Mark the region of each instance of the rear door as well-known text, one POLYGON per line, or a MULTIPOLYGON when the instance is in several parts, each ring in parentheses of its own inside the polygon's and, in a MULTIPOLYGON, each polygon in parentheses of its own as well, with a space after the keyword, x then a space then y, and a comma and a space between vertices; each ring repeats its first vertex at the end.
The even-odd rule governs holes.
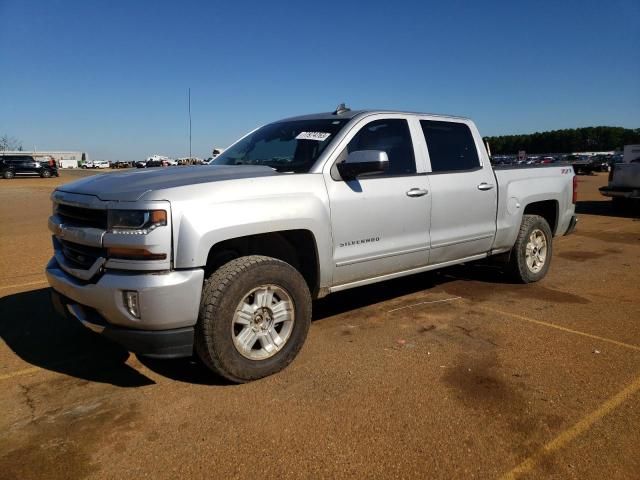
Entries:
POLYGON ((430 202, 428 178, 425 174, 426 163, 423 156, 413 150, 414 138, 420 135, 417 124, 402 115, 373 115, 356 126, 338 147, 339 154, 335 163, 342 161, 351 151, 366 150, 381 150, 387 153, 389 160, 389 169, 384 173, 360 177, 355 180, 345 181, 339 178, 335 164, 325 172, 331 215, 334 266, 333 285, 339 285, 406 270, 428 264, 429 251, 429 218, 430 202))
POLYGON ((35 161, 33 157, 27 156, 20 156, 16 158, 16 173, 37 173, 39 170, 39 164, 35 161))
POLYGON ((430 235, 431 243, 430 264, 436 264, 460 259, 490 251, 495 236, 496 224, 497 192, 496 181, 487 156, 479 155, 482 139, 474 137, 474 132, 468 123, 461 121, 449 121, 421 119, 420 124, 427 149, 431 172, 429 174, 432 196, 430 235))
POLYGON ((23 156, 16 156, 12 157, 9 157, 8 161, 8 165, 13 168, 16 175, 20 174, 29 173, 29 167, 23 156))

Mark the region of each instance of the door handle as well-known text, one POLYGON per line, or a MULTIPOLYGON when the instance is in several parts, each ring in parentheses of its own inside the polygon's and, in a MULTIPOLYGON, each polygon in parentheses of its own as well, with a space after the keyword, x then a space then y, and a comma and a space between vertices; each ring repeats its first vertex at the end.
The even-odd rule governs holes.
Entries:
POLYGON ((485 182, 481 183, 476 187, 480 190, 485 191, 490 190, 494 188, 494 186, 493 184, 489 184, 485 182))
POLYGON ((416 188, 412 188, 406 192, 406 195, 410 197, 420 197, 425 195, 429 193, 427 189, 416 188))

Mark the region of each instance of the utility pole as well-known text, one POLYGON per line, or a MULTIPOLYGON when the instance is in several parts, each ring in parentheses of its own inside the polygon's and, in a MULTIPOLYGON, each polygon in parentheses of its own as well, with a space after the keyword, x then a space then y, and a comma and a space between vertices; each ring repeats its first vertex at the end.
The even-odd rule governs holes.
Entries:
POLYGON ((189 86, 188 93, 188 104, 189 126, 189 163, 193 162, 192 161, 192 130, 191 111, 190 92, 190 88, 189 86))

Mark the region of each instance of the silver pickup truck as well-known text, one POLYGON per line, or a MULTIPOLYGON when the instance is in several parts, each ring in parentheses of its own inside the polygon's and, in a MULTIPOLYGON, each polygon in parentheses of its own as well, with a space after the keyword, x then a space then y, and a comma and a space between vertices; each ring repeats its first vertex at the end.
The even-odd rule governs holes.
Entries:
POLYGON ((211 369, 234 382, 252 381, 283 369, 300 352, 311 322, 312 299, 342 290, 496 255, 516 282, 535 282, 544 277, 550 267, 553 237, 569 233, 574 228, 575 180, 571 166, 493 169, 475 124, 467 118, 426 114, 383 111, 352 111, 341 107, 336 112, 289 118, 258 128, 236 142, 209 165, 97 175, 59 187, 52 193, 53 213, 48 223, 53 236, 54 255, 46 269, 56 309, 139 354, 164 358, 196 355, 211 369))

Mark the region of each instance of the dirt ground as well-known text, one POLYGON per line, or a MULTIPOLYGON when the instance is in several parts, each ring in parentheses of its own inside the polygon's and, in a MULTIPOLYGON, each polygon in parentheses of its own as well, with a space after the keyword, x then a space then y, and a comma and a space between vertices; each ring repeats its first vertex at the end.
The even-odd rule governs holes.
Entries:
POLYGON ((46 222, 50 209, 49 194, 56 185, 90 173, 62 171, 60 179, 19 179, 0 182, 0 453, 0 479, 156 478, 539 478, 640 478, 640 222, 634 213, 616 213, 596 189, 606 183, 606 174, 579 177, 579 226, 573 235, 557 238, 550 274, 539 284, 513 286, 495 269, 471 264, 335 294, 314 304, 314 321, 305 347, 291 366, 278 375, 246 385, 228 385, 191 361, 153 361, 128 354, 73 322, 56 317, 50 306, 43 270, 52 252, 46 222))

